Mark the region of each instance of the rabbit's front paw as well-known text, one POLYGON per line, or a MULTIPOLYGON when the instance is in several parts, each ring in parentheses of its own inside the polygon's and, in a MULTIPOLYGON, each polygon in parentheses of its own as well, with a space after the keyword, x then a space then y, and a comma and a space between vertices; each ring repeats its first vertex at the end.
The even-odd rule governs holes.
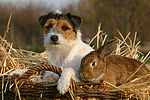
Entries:
POLYGON ((70 85, 70 80, 69 79, 65 79, 61 78, 59 79, 57 84, 58 84, 57 88, 59 92, 59 93, 64 95, 68 90, 70 85))

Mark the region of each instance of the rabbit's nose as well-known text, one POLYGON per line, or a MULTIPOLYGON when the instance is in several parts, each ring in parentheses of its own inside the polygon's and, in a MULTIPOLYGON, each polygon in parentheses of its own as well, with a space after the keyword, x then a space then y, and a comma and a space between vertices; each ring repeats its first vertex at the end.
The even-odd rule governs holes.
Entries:
POLYGON ((80 77, 84 79, 89 75, 86 73, 80 73, 80 77))

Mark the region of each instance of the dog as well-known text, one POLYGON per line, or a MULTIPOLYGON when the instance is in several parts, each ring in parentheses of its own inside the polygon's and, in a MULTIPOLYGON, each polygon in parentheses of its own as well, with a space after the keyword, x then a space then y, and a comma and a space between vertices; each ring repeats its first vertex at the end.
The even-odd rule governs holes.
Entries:
MULTIPOLYGON (((56 13, 50 12, 49 14, 43 15, 38 18, 38 21, 44 33, 44 45, 46 49, 45 53, 46 52, 48 52, 50 54, 49 61, 51 64, 60 68, 62 67, 63 69, 61 76, 58 81, 57 84, 58 84, 57 88, 60 94, 64 94, 67 92, 70 85, 70 80, 73 79, 76 81, 80 81, 78 71, 80 67, 81 60, 84 56, 92 51, 94 51, 90 46, 84 43, 81 39, 81 35, 82 35, 79 29, 80 28, 82 19, 79 16, 73 15, 70 13, 63 14, 61 13, 56 13)), ((52 72, 46 71, 43 78, 42 79, 40 78, 36 79, 45 82, 50 82, 50 77, 52 77, 52 79, 58 78, 58 75, 52 72)), ((12 76, 13 74, 17 74, 21 75, 27 71, 29 69, 17 69, 15 70, 8 75, 12 76)))
MULTIPOLYGON (((45 51, 50 53, 50 56, 49 60, 51 64, 60 68, 61 66, 63 69, 63 70, 59 79, 57 83, 57 89, 58 89, 60 94, 64 94, 67 92, 70 85, 70 79, 74 79, 76 81, 80 81, 79 78, 78 71, 80 66, 81 60, 85 55, 92 51, 94 51, 90 46, 84 43, 81 39, 81 33, 79 29, 80 29, 82 19, 79 16, 73 15, 70 13, 62 14, 64 13, 58 13, 50 12, 49 14, 43 15, 38 18, 39 23, 41 27, 44 32, 44 45, 46 49, 47 50, 45 51)), ((43 81, 48 81, 49 72, 46 72, 44 75, 43 81)))

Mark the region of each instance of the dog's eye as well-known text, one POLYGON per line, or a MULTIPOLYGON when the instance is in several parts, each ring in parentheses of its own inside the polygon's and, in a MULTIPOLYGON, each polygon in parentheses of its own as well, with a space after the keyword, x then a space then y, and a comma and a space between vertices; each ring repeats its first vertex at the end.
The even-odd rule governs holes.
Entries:
POLYGON ((50 25, 46 26, 47 29, 51 29, 53 26, 52 24, 48 24, 50 25))
POLYGON ((62 29, 64 31, 66 31, 71 28, 68 27, 66 26, 63 26, 62 29))
POLYGON ((98 62, 95 61, 91 62, 90 66, 93 68, 94 67, 98 64, 96 63, 98 62))

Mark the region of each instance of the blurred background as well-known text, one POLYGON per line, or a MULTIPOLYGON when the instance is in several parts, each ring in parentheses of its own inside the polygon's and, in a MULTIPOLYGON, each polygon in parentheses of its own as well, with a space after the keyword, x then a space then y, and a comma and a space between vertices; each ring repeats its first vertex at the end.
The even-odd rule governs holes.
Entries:
POLYGON ((38 23, 37 19, 40 15, 45 14, 52 11, 59 10, 63 12, 64 13, 71 12, 71 13, 82 17, 83 18, 83 22, 81 27, 81 31, 83 35, 83 40, 91 40, 91 38, 95 35, 97 31, 97 27, 100 23, 102 24, 101 29, 108 34, 108 40, 115 37, 119 37, 117 30, 118 30, 122 33, 124 37, 131 31, 131 35, 130 36, 132 40, 136 31, 137 33, 137 41, 142 41, 141 44, 141 51, 145 53, 147 53, 150 49, 150 0, 0 0, 0 34, 3 38, 5 32, 8 20, 11 12, 13 12, 12 20, 10 25, 9 34, 7 34, 6 39, 11 42, 13 42, 14 47, 17 48, 19 47, 23 49, 31 50, 36 52, 40 52, 44 51, 43 42, 43 33, 38 23))

